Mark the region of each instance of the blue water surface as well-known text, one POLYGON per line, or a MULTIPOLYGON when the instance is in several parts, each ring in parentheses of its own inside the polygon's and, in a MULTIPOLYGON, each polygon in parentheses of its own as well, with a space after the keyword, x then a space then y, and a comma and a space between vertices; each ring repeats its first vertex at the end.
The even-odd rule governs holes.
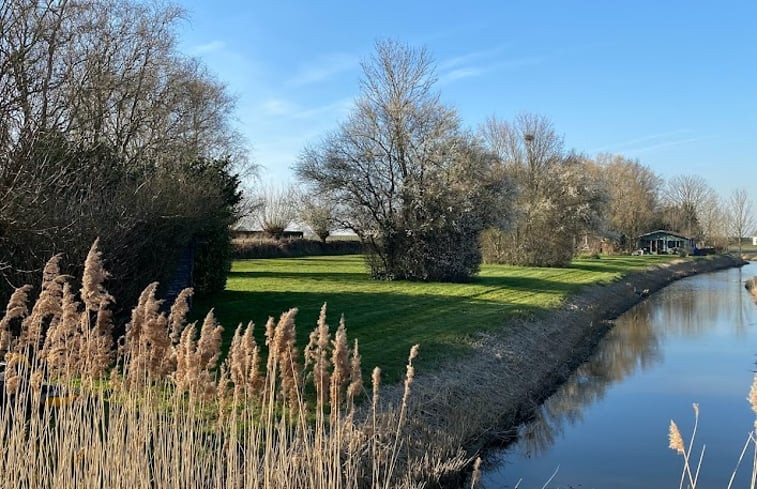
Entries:
MULTIPOLYGON (((682 464, 681 457, 668 448, 668 425, 673 418, 687 440, 693 428, 692 402, 700 405, 700 420, 696 440, 695 459, 704 443, 706 447, 698 484, 699 488, 726 487, 755 418, 746 397, 753 379, 757 349, 757 306, 744 287, 744 280, 757 274, 757 262, 744 267, 683 279, 656 293, 620 317, 588 361, 579 367, 565 384, 541 406, 535 420, 521 427, 519 442, 488 457, 482 481, 485 488, 542 488, 553 473, 558 471, 547 488, 679 488, 682 464)), ((746 460, 733 487, 747 487, 751 469, 751 460, 746 460)))

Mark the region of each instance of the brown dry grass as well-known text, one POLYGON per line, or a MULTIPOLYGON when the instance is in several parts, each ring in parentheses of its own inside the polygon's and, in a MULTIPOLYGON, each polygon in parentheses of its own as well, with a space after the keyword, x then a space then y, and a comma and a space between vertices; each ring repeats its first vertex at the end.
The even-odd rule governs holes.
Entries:
POLYGON ((358 409, 355 404, 364 396, 357 341, 351 349, 343 317, 332 337, 324 309, 303 356, 295 343, 295 308, 266 324, 267 365, 259 365, 263 355, 252 334, 253 325, 237 327, 227 360, 217 369, 222 328, 210 312, 201 325, 186 324, 187 301, 192 291, 183 292, 168 314, 162 311, 153 283, 144 290, 116 347, 110 337, 113 326, 109 310, 113 300, 104 287, 108 276, 95 242, 87 259, 80 295, 74 293, 71 278, 60 275, 56 256, 46 266, 41 293, 30 308, 29 287, 16 290, 0 323, 6 366, 0 418, 0 487, 53 488, 145 488, 162 487, 201 488, 410 488, 437 481, 470 461, 461 454, 445 459, 413 438, 409 399, 418 347, 411 350, 402 397, 394 404, 380 400, 380 370, 374 370, 371 399, 358 409))

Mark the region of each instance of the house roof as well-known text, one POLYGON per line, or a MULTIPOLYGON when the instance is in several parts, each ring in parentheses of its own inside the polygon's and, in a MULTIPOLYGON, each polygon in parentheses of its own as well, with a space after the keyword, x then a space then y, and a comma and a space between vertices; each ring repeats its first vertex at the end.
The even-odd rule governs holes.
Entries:
POLYGON ((665 234, 663 235, 673 236, 687 240, 693 239, 691 238, 679 233, 671 231, 665 230, 656 230, 639 236, 639 239, 659 234, 665 234))

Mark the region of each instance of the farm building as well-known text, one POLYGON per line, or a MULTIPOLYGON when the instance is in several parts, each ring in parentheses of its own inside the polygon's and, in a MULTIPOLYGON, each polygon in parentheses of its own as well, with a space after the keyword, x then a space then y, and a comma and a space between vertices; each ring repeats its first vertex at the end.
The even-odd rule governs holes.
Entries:
POLYGON ((638 240, 640 249, 643 249, 645 253, 660 254, 674 253, 680 250, 691 251, 694 246, 694 240, 681 234, 670 231, 662 230, 658 230, 639 236, 638 240))
POLYGON ((602 233, 585 233, 579 243, 579 250, 585 252, 609 254, 616 254, 620 248, 621 237, 615 233, 607 232, 602 233))
POLYGON ((757 246, 757 236, 753 236, 755 237, 752 237, 752 244, 755 246, 757 246))

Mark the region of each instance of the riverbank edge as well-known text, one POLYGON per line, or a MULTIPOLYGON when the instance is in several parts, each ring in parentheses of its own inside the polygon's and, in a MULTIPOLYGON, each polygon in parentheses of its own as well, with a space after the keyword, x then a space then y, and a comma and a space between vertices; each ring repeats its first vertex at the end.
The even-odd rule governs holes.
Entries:
POLYGON ((427 487, 455 488, 461 486, 469 475, 472 459, 489 448, 508 444, 515 439, 518 426, 530 418, 541 403, 554 392, 591 353, 598 342, 613 327, 613 320, 649 295, 675 281, 691 276, 746 265, 746 261, 731 255, 720 255, 700 259, 678 260, 628 274, 608 283, 587 286, 578 293, 570 296, 557 308, 537 318, 509 323, 500 333, 481 335, 471 341, 471 353, 432 372, 417 374, 413 387, 411 436, 418 447, 425 447, 429 460, 435 460, 435 467, 427 471, 427 487))

